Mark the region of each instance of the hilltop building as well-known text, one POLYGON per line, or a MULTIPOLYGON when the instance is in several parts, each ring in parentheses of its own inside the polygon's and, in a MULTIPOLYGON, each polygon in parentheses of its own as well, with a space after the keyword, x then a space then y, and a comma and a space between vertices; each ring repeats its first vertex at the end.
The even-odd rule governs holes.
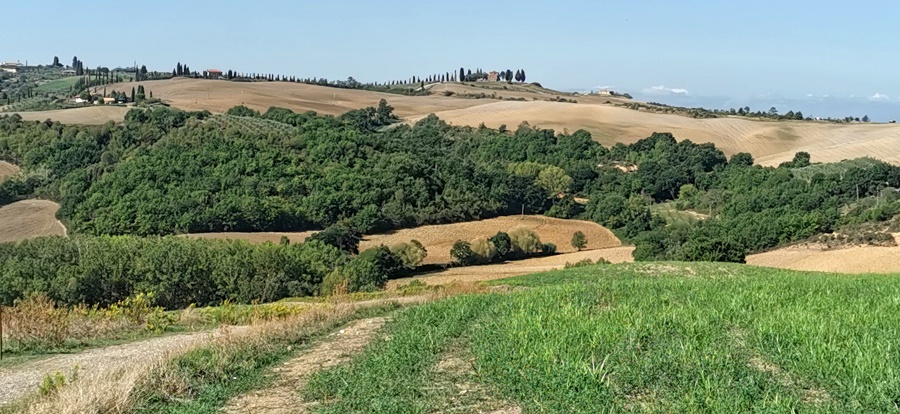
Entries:
POLYGON ((22 67, 22 64, 17 62, 7 62, 0 64, 0 68, 3 72, 12 73, 16 73, 20 71, 22 67))
POLYGON ((499 77, 499 73, 495 71, 492 71, 487 74, 487 81, 492 82, 498 82, 500 78, 499 77))
POLYGON ((204 73, 204 77, 208 79, 219 79, 223 76, 223 72, 221 70, 215 69, 207 69, 204 73))

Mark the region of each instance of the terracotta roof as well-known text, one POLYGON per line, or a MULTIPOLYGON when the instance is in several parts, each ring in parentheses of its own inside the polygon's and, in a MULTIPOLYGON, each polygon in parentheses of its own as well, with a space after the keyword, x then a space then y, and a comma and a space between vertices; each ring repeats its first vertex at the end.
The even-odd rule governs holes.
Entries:
POLYGON ((217 69, 208 69, 207 72, 210 73, 222 73, 222 71, 217 69))

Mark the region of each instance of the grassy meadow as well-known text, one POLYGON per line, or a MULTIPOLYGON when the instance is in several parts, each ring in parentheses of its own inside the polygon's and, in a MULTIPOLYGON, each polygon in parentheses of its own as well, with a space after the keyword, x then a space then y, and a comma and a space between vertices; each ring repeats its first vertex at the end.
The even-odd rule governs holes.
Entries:
POLYGON ((509 289, 485 295, 467 295, 400 311, 378 339, 349 364, 318 373, 302 392, 305 398, 321 402, 318 412, 432 412, 464 407, 519 407, 525 412, 897 412, 900 394, 900 276, 852 276, 797 272, 726 264, 640 264, 591 266, 496 281, 509 289), (448 366, 455 366, 452 384, 446 381, 448 366))

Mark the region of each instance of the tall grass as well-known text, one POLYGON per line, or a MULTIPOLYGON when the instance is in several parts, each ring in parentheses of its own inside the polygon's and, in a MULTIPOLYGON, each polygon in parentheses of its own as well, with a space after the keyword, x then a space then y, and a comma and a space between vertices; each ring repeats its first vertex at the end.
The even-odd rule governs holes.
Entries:
POLYGON ((387 327, 391 340, 378 343, 347 367, 333 369, 315 376, 304 395, 325 402, 324 412, 428 412, 435 402, 429 398, 430 376, 439 354, 453 342, 466 345, 475 357, 475 369, 484 384, 499 390, 504 398, 516 402, 527 412, 881 412, 898 410, 900 323, 900 276, 835 276, 732 265, 651 263, 584 267, 506 280, 497 283, 530 287, 504 295, 464 296, 406 311, 387 327))

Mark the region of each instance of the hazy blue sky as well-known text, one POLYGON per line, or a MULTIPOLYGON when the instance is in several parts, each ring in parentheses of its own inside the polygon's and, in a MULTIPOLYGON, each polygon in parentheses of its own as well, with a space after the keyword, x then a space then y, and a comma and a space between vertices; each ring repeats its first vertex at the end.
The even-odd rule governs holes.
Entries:
POLYGON ((700 106, 801 109, 808 114, 825 116, 868 115, 878 119, 900 118, 900 55, 898 51, 900 0, 837 1, 833 0, 762 0, 739 2, 700 0, 531 1, 434 2, 412 1, 150 1, 85 2, 36 0, 3 5, 4 25, 0 43, 0 60, 28 60, 29 64, 49 63, 55 54, 65 64, 76 54, 88 67, 127 65, 135 60, 153 70, 170 70, 180 60, 195 70, 213 68, 333 78, 353 77, 365 81, 381 81, 448 71, 461 66, 491 69, 525 68, 529 79, 557 89, 578 90, 609 86, 643 99, 700 106))

